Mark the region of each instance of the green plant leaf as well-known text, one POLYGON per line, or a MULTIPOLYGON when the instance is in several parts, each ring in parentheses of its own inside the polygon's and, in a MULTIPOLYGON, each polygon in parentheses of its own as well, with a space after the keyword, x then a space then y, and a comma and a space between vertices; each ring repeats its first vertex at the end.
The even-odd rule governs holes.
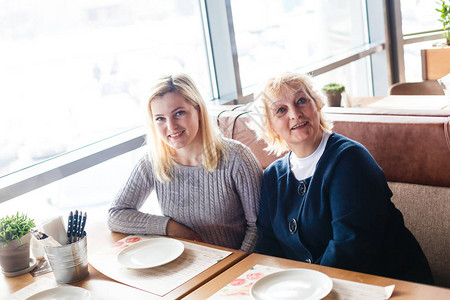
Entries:
MULTIPOLYGON (((450 5, 447 4, 445 0, 441 0, 440 2, 436 2, 437 5, 438 3, 439 8, 435 8, 436 11, 440 13, 440 18, 437 20, 443 24, 443 29, 444 31, 448 31, 450 30, 449 26, 450 22, 450 5)), ((446 37, 448 43, 449 39, 448 33, 444 32, 444 36, 446 37)))
POLYGON ((34 220, 30 218, 25 214, 21 214, 20 215, 18 211, 15 215, 6 216, 0 219, 0 241, 3 247, 6 247, 10 241, 17 239, 21 243, 22 243, 20 239, 25 235, 30 232, 30 229, 36 226, 34 220))

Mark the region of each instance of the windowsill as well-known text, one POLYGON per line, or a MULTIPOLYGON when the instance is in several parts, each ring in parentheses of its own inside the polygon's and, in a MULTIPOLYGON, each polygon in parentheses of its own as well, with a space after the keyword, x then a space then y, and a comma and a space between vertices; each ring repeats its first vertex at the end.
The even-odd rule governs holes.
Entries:
POLYGON ((81 171, 122 154, 138 148, 144 144, 145 138, 144 127, 142 126, 116 135, 86 146, 52 158, 23 169, 1 177, 0 188, 0 203, 43 186, 81 171))

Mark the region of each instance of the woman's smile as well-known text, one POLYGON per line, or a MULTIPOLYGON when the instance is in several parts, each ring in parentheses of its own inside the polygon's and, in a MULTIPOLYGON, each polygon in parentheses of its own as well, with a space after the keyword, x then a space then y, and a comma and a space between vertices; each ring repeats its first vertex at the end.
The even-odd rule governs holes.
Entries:
POLYGON ((181 130, 183 131, 179 131, 179 132, 168 135, 168 138, 176 139, 180 138, 183 133, 185 133, 185 130, 181 130))
POLYGON ((299 123, 292 127, 291 130, 301 129, 305 127, 308 123, 306 120, 305 122, 299 123))

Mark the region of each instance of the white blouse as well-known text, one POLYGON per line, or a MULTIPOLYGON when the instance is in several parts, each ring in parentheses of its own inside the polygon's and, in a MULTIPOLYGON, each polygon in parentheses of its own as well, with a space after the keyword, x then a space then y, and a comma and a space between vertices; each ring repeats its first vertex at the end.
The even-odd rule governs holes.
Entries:
POLYGON ((310 155, 304 158, 299 158, 291 151, 290 160, 291 170, 297 180, 302 180, 310 177, 314 174, 316 166, 325 149, 328 139, 331 133, 323 132, 321 141, 319 145, 315 151, 310 155))

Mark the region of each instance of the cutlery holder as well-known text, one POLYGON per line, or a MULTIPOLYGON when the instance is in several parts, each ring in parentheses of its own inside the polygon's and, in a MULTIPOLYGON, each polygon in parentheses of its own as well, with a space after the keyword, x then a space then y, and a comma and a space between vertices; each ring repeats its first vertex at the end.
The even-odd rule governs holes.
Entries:
POLYGON ((87 238, 84 237, 80 240, 71 244, 58 247, 49 247, 44 247, 49 264, 50 263, 57 283, 72 283, 84 279, 89 274, 88 270, 87 247, 87 238))

